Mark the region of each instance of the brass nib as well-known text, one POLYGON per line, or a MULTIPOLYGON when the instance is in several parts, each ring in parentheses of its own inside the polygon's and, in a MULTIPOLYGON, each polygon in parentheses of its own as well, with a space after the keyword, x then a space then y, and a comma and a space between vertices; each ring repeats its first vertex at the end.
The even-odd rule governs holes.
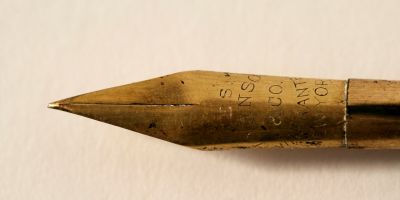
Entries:
MULTIPOLYGON (((378 105, 388 103, 373 96, 384 98, 382 88, 393 91, 400 91, 400 84, 396 82, 387 83, 383 81, 355 80, 345 81, 268 76, 200 71, 188 71, 112 88, 106 89, 69 98, 50 103, 47 107, 73 113, 128 129, 153 137, 179 144, 206 150, 237 148, 268 147, 289 148, 351 147, 356 148, 400 148, 400 128, 398 115, 375 114, 363 109, 378 105), (353 107, 357 107, 357 113, 349 113, 353 107), (363 127, 353 125, 367 122, 363 127), (365 90, 364 86, 369 86, 369 90, 365 90)), ((390 96, 390 101, 395 109, 399 105, 400 99, 399 95, 390 96)))

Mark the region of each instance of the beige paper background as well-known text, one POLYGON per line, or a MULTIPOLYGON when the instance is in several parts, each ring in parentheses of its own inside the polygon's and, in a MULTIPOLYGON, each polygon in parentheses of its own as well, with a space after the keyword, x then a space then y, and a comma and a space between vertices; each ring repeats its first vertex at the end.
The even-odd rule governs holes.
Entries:
POLYGON ((82 117, 45 108, 48 102, 99 89, 142 80, 179 71, 195 69, 247 73, 344 79, 351 77, 385 79, 400 79, 400 0, 282 0, 278 1, 180 0, 117 1, 107 0, 44 0, 38 1, 0 0, 0 199, 221 199, 400 199, 400 151, 320 150, 241 150, 217 152, 203 152, 175 145, 82 117))

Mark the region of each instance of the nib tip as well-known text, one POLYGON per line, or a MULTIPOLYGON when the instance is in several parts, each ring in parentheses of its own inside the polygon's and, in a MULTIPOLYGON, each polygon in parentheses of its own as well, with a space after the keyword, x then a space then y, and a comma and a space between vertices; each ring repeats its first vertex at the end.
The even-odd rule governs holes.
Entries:
POLYGON ((60 107, 59 103, 55 102, 51 103, 49 103, 47 107, 49 108, 56 109, 60 107))

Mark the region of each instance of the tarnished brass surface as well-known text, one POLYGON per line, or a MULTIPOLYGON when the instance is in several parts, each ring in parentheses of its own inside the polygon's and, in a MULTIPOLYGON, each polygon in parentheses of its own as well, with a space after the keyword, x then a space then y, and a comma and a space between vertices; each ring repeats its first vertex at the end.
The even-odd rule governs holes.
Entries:
POLYGON ((347 138, 348 146, 354 148, 400 148, 400 82, 396 81, 374 80, 364 80, 350 79, 348 86, 348 115, 347 138))
MULTIPOLYGON (((376 124, 368 118, 367 124, 363 124, 364 114, 357 111, 357 106, 365 103, 358 104, 352 96, 347 97, 347 87, 352 95, 357 95, 355 84, 352 80, 348 86, 346 81, 281 77, 215 72, 201 71, 188 71, 90 93, 50 103, 49 107, 58 109, 84 116, 128 129, 167 141, 200 149, 208 150, 234 148, 267 147, 289 148, 304 147, 316 148, 325 147, 345 147, 351 143, 350 147, 369 148, 385 148, 386 140, 390 140, 391 144, 390 148, 399 148, 399 126, 397 117, 391 118, 381 118, 386 123, 376 124), (394 135, 390 133, 383 135, 371 134, 382 125, 392 125, 391 131, 396 131, 394 135), (346 114, 346 101, 349 97, 350 109, 353 113, 346 114), (373 124, 373 128, 368 129, 369 124, 373 124)), ((398 97, 395 101, 400 102, 398 97)))

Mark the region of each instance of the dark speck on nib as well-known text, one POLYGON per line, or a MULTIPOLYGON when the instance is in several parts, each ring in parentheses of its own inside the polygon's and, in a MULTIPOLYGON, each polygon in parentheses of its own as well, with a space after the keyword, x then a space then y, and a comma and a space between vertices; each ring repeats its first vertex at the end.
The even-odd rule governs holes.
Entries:
POLYGON ((156 128, 156 124, 157 123, 154 122, 150 123, 148 128, 150 129, 151 128, 156 128))

